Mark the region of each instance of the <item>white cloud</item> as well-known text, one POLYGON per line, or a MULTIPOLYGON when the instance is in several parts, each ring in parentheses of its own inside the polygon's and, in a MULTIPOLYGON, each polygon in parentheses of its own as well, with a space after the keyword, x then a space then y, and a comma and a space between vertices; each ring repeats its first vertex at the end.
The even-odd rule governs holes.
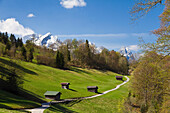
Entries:
POLYGON ((36 16, 32 13, 31 13, 26 16, 29 18, 34 17, 36 16))
POLYGON ((139 50, 139 46, 137 45, 132 45, 128 46, 129 49, 134 51, 138 51, 139 50))
POLYGON ((21 36, 32 34, 35 32, 31 29, 29 28, 26 28, 17 21, 16 20, 15 18, 9 18, 5 20, 0 20, 0 32, 6 32, 21 36))
POLYGON ((61 0, 60 4, 65 8, 70 9, 74 7, 82 7, 86 6, 86 2, 83 0, 61 0))
POLYGON ((124 33, 119 33, 121 34, 79 34, 65 35, 56 35, 59 37, 76 37, 74 38, 79 37, 127 37, 128 35, 124 33))
POLYGON ((130 35, 140 37, 151 36, 147 33, 133 33, 130 35))

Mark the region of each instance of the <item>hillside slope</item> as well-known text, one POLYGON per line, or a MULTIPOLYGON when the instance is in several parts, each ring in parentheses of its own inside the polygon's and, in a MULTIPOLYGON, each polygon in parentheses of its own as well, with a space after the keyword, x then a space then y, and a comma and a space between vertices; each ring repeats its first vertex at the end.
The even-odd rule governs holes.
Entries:
POLYGON ((90 99, 82 100, 78 100, 70 102, 64 103, 55 104, 49 108, 44 111, 44 113, 61 113, 65 112, 86 113, 122 113, 122 109, 124 105, 123 104, 124 98, 125 100, 128 94, 129 84, 128 82, 127 84, 126 84, 122 86, 118 89, 114 91, 108 93, 99 97, 94 98, 90 99))
MULTIPOLYGON (((122 81, 117 81, 115 78, 116 74, 112 72, 108 71, 101 71, 93 69, 84 69, 75 67, 71 67, 71 69, 69 70, 63 70, 50 67, 42 65, 39 65, 27 62, 17 60, 11 60, 7 58, 1 57, 0 58, 0 64, 4 67, 9 66, 17 69, 17 74, 21 76, 24 83, 23 84, 21 90, 18 95, 29 100, 35 101, 40 103, 44 101, 51 101, 46 99, 45 99, 43 94, 48 90, 49 91, 58 91, 62 92, 61 99, 70 98, 82 97, 86 96, 95 95, 95 93, 89 92, 87 90, 87 86, 92 86, 94 85, 99 87, 99 92, 101 93, 102 92, 113 88, 118 84, 122 83, 122 81), (62 82, 69 82, 71 83, 70 88, 69 90, 63 89, 62 90, 60 83, 62 82)), ((3 105, 7 105, 11 107, 12 108, 26 108, 27 106, 23 104, 22 103, 22 106, 13 107, 17 105, 19 105, 18 104, 14 102, 9 102, 6 98, 5 100, 7 101, 2 102, 1 109, 3 105)), ((16 98, 14 99, 21 100, 20 98, 16 98)), ((2 73, 1 71, 0 76, 2 76, 3 72, 2 73)), ((33 106, 34 104, 29 103, 33 106)), ((0 101, 2 101, 2 97, 1 99, 0 101)))

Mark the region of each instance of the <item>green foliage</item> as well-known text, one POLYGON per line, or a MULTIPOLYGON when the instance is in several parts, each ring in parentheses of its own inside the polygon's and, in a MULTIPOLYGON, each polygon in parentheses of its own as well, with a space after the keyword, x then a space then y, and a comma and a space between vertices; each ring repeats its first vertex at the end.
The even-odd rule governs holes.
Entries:
POLYGON ((11 47, 11 43, 8 41, 6 44, 6 49, 5 47, 6 52, 8 49, 9 51, 11 47))
POLYGON ((150 52, 145 55, 145 56, 141 61, 133 73, 132 88, 133 91, 137 97, 137 100, 140 101, 144 101, 143 103, 144 105, 141 105, 141 109, 144 113, 145 109, 147 112, 148 109, 151 110, 151 108, 159 112, 163 101, 163 99, 167 91, 168 85, 167 86, 168 82, 169 75, 168 77, 169 68, 170 68, 168 64, 169 57, 168 57, 165 59, 164 56, 159 55, 154 52, 150 52), (144 104, 145 105, 148 107, 146 110, 144 104), (163 57, 164 59, 162 59, 163 57))
POLYGON ((27 52, 27 61, 32 62, 33 58, 34 58, 33 55, 33 48, 29 48, 29 50, 27 52))
POLYGON ((58 51, 60 50, 57 50, 56 59, 56 66, 59 68, 64 68, 65 61, 64 63, 64 57, 62 53, 60 52, 58 51))
POLYGON ((56 67, 55 59, 44 55, 45 56, 42 55, 38 55, 37 58, 37 63, 39 64, 48 65, 46 66, 56 67))
POLYGON ((67 61, 70 61, 71 60, 70 53, 68 46, 67 44, 67 55, 66 53, 67 57, 67 61))
POLYGON ((0 42, 0 56, 3 56, 5 53, 5 45, 0 42))
MULTIPOLYGON (((165 0, 164 4, 162 5, 166 5, 164 10, 160 16, 161 22, 160 28, 157 28, 159 29, 153 31, 153 35, 154 34, 158 37, 155 43, 144 43, 143 39, 142 42, 141 47, 142 47, 145 54, 144 58, 142 58, 134 72, 133 76, 134 76, 132 83, 132 88, 137 97, 137 101, 142 102, 140 101, 144 101, 144 102, 141 106, 141 103, 139 104, 141 107, 141 112, 149 112, 147 113, 153 112, 158 113, 160 112, 164 112, 168 111, 168 107, 164 104, 168 102, 164 99, 166 98, 166 99, 170 97, 169 95, 166 95, 170 92, 166 89, 169 89, 169 74, 168 74, 170 70, 169 62, 170 58, 169 53, 170 55, 170 34, 169 36, 170 28, 170 12, 169 14, 170 9, 169 0, 165 0), (145 109, 146 107, 147 104, 147 109, 145 109)), ((148 13, 150 10, 163 2, 163 0, 140 0, 142 1, 138 1, 132 9, 131 12, 133 14, 137 14, 136 17, 139 17, 144 15, 148 13)))
POLYGON ((34 50, 33 43, 29 40, 26 41, 27 57, 27 61, 29 62, 33 62, 32 61, 34 57, 33 54, 34 50))
POLYGON ((22 47, 23 45, 22 38, 20 38, 22 39, 18 38, 16 43, 16 47, 22 47))
POLYGON ((91 59, 91 53, 88 40, 86 40, 85 49, 85 62, 89 65, 90 65, 91 59))
POLYGON ((127 57, 123 57, 123 56, 119 58, 119 67, 120 73, 124 74, 128 74, 128 70, 129 70, 128 66, 128 62, 126 58, 127 57))
POLYGON ((25 60, 27 60, 26 51, 25 47, 23 45, 21 48, 21 54, 23 58, 23 60, 27 61, 25 60))
POLYGON ((12 44, 12 46, 16 46, 16 39, 14 35, 12 33, 9 38, 12 44))
POLYGON ((75 39, 73 39, 72 42, 73 49, 77 49, 78 45, 78 41, 75 39))
POLYGON ((7 44, 8 40, 8 36, 7 31, 6 33, 2 33, 1 35, 1 39, 2 43, 7 44))
MULTIPOLYGON (((45 47, 36 46, 33 42, 32 40, 27 40, 25 45, 24 43, 23 45, 22 38, 18 38, 17 41, 12 33, 8 39, 7 32, 6 34, 2 33, 0 37, 7 37, 5 38, 1 38, 2 42, 4 43, 5 41, 5 53, 2 53, 10 57, 30 62, 35 62, 39 64, 49 65, 48 66, 61 68, 68 67, 71 65, 76 65, 74 66, 93 68, 105 70, 111 70, 115 72, 124 74, 128 74, 128 67, 127 60, 119 54, 119 53, 112 50, 112 51, 106 50, 108 49, 103 49, 102 53, 98 53, 95 46, 93 45, 89 45, 89 43, 87 39, 86 41, 73 39, 74 40, 68 39, 58 48, 59 53, 56 52, 51 49, 45 47), (3 40, 7 39, 7 41, 3 40), (55 58, 56 60, 54 61, 55 58), (56 54, 56 58, 55 57, 56 54)), ((2 48, 1 51, 3 50, 2 48)))
POLYGON ((140 109, 141 113, 147 113, 148 109, 148 105, 146 103, 142 103, 140 107, 140 109))
POLYGON ((122 100, 118 100, 117 106, 118 112, 119 113, 124 113, 124 102, 125 102, 123 98, 122 100))

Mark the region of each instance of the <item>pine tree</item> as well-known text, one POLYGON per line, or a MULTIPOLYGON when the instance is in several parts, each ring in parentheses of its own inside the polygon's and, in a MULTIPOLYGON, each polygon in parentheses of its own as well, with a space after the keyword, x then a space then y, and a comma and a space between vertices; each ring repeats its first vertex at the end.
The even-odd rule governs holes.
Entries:
POLYGON ((12 33, 10 36, 10 40, 13 47, 15 45, 16 47, 16 39, 14 35, 12 33))
POLYGON ((69 48, 68 50, 68 44, 67 46, 67 61, 70 61, 71 60, 69 48))
POLYGON ((23 45, 21 48, 21 54, 23 58, 23 60, 27 61, 25 60, 27 60, 26 52, 27 54, 25 47, 23 45))
POLYGON ((8 35, 9 34, 5 33, 6 34, 2 33, 2 38, 1 36, 2 40, 2 42, 3 44, 4 42, 5 46, 8 41, 8 35))
POLYGON ((16 47, 22 47, 23 45, 22 38, 20 38, 22 39, 18 38, 16 43, 16 47))
POLYGON ((2 33, 0 31, 0 42, 2 42, 2 33))
POLYGON ((61 52, 60 54, 60 68, 64 68, 64 64, 65 64, 64 60, 64 56, 61 52))
POLYGON ((33 48, 29 48, 28 52, 27 53, 27 61, 32 62, 33 58, 34 58, 33 55, 33 48))
POLYGON ((59 67, 60 65, 60 61, 59 54, 60 54, 59 50, 57 50, 56 59, 56 66, 59 67))
POLYGON ((64 63, 64 57, 62 53, 60 52, 58 51, 60 50, 57 50, 56 59, 56 66, 59 68, 64 68, 65 61, 64 63))
POLYGON ((86 56, 85 61, 88 65, 90 64, 90 60, 92 59, 90 59, 91 55, 90 48, 89 49, 89 44, 88 40, 86 40, 85 49, 85 58, 86 56))
POLYGON ((11 46, 11 43, 8 41, 6 44, 6 48, 4 49, 9 50, 10 50, 11 46))

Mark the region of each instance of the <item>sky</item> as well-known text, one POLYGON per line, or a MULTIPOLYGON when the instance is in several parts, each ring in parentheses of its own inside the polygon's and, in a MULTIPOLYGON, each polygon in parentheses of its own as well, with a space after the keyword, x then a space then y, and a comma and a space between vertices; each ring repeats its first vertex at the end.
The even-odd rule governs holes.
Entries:
POLYGON ((122 46, 127 46, 133 51, 138 51, 139 37, 143 38, 145 42, 152 42, 156 40, 156 36, 152 35, 151 32, 153 30, 159 28, 160 24, 159 16, 162 12, 164 8, 163 5, 158 7, 154 9, 147 15, 141 18, 136 22, 132 24, 131 17, 129 13, 130 10, 135 3, 136 0, 0 0, 0 31, 3 32, 13 33, 17 36, 22 36, 32 34, 34 33, 43 35, 49 32, 53 35, 57 35, 60 40, 63 41, 66 39, 84 39, 96 44, 97 47, 101 46, 105 47, 110 50, 114 50, 118 51, 122 46))

